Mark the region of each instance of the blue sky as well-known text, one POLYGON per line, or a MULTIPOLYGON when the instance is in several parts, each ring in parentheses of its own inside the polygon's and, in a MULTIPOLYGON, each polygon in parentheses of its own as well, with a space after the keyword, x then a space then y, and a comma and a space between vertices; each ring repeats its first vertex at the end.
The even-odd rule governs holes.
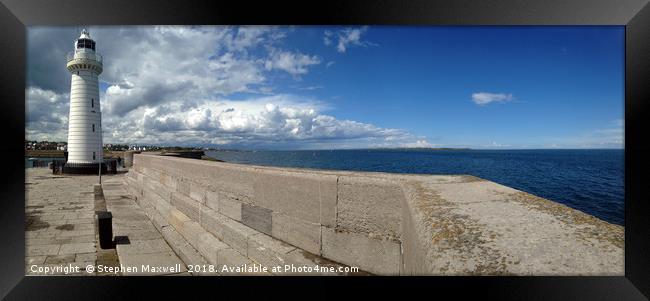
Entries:
MULTIPOLYGON (((623 144, 624 94, 624 28, 608 26, 556 27, 441 27, 415 26, 309 27, 111 27, 89 27, 98 49, 105 57, 101 88, 105 142, 203 145, 239 148, 279 148, 283 149, 385 147, 556 148, 621 148, 623 144)), ((69 78, 63 60, 54 55, 44 56, 41 51, 65 54, 78 34, 79 27, 31 27, 28 32, 28 138, 65 138, 69 78), (40 108, 44 103, 54 106, 44 112, 40 108)))

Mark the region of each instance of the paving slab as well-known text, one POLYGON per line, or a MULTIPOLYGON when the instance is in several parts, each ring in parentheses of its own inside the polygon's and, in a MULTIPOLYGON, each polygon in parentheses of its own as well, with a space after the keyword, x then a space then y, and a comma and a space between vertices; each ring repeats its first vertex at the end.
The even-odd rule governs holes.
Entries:
MULTIPOLYGON (((26 275, 46 275, 43 273, 33 272, 34 269, 49 267, 53 268, 71 264, 85 268, 85 264, 95 264, 97 240, 95 234, 94 202, 93 185, 98 182, 98 177, 94 175, 54 175, 48 168, 27 168, 25 172, 25 206, 26 222, 25 227, 26 249, 26 275)), ((47 275, 72 275, 61 271, 56 271, 47 275)), ((95 275, 95 273, 89 273, 82 271, 74 275, 95 275)))
POLYGON ((81 243, 65 244, 61 245, 59 251, 59 255, 70 254, 74 255, 77 254, 83 253, 94 252, 95 250, 95 244, 94 242, 91 242, 87 243, 81 243))
POLYGON ((119 259, 121 275, 168 275, 186 273, 187 269, 184 263, 165 240, 147 215, 144 209, 136 201, 136 196, 131 195, 125 184, 125 176, 108 178, 103 183, 103 191, 107 210, 111 212, 113 217, 113 235, 121 238, 116 246, 117 254, 119 259))
POLYGON ((163 252, 159 253, 137 254, 120 254, 120 263, 123 267, 132 269, 122 272, 122 275, 129 276, 148 276, 167 275, 185 272, 187 272, 185 265, 174 252, 163 252))

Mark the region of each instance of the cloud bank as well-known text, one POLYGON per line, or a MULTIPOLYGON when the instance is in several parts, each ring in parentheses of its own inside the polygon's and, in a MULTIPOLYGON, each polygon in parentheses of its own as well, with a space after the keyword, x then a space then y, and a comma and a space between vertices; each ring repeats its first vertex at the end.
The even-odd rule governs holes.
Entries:
MULTIPOLYGON (((275 78, 282 77, 298 82, 316 68, 326 69, 326 58, 288 47, 285 41, 291 30, 274 27, 215 27, 156 26, 152 27, 90 27, 90 34, 98 43, 97 49, 104 57, 104 71, 100 76, 100 95, 105 143, 123 143, 218 146, 244 148, 344 148, 390 146, 427 145, 426 138, 414 135, 403 130, 387 128, 360 121, 341 119, 326 112, 332 109, 328 104, 308 95, 298 95, 276 91, 275 78)), ((65 53, 72 50, 73 41, 78 37, 79 28, 65 27, 31 27, 28 32, 28 59, 27 118, 26 130, 28 139, 66 141, 69 99, 70 76, 65 67, 65 53)), ((343 52, 350 46, 365 45, 360 36, 369 29, 344 29, 336 33, 338 51, 343 52)))

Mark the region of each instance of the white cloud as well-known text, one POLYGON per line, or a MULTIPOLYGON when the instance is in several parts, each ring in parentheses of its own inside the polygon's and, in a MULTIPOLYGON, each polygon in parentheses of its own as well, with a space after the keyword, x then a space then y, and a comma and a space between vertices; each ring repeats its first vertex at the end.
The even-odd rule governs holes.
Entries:
POLYGON ((294 76, 305 74, 308 72, 308 67, 312 65, 316 65, 321 63, 321 59, 317 55, 312 56, 306 55, 299 52, 280 51, 274 50, 265 63, 265 69, 270 70, 277 69, 282 70, 294 76))
POLYGON ((501 103, 511 101, 514 99, 512 94, 482 92, 472 93, 472 101, 478 105, 486 105, 494 102, 501 103))
POLYGON ((245 51, 251 48, 265 43, 270 36, 267 35, 275 33, 271 38, 274 40, 281 39, 285 37, 285 35, 279 32, 276 33, 275 28, 270 27, 252 26, 246 26, 237 28, 236 33, 232 33, 234 37, 229 41, 229 46, 230 50, 245 51))
POLYGON ((69 109, 69 94, 65 93, 57 93, 51 90, 46 90, 35 87, 26 88, 26 136, 34 140, 63 141, 67 140, 67 126, 69 109))
POLYGON ((112 84, 106 92, 106 97, 102 101, 106 113, 123 115, 142 106, 152 107, 179 100, 186 101, 186 108, 217 95, 229 95, 239 92, 269 94, 273 89, 267 85, 268 76, 267 71, 278 70, 288 73, 295 77, 306 74, 311 66, 320 63, 318 56, 280 50, 276 47, 286 35, 281 29, 273 27, 203 27, 161 26, 159 27, 126 27, 118 31, 103 27, 91 29, 91 34, 98 42, 98 50, 105 56, 105 71, 99 78, 112 84), (115 41, 111 43, 104 43, 100 41, 115 41))
POLYGON ((324 33, 324 39, 323 37, 324 43, 324 44, 328 46, 332 44, 332 38, 334 34, 332 31, 326 30, 324 33))
POLYGON ((323 37, 324 44, 328 46, 336 43, 336 47, 337 51, 341 53, 345 53, 347 49, 351 46, 360 46, 364 47, 377 45, 367 41, 362 41, 362 35, 367 32, 368 28, 367 26, 357 28, 345 28, 341 30, 334 32, 328 30, 324 32, 324 39, 323 37))
MULTIPOLYGON (((215 26, 197 27, 175 26, 150 27, 90 27, 90 34, 97 42, 97 49, 104 57, 104 71, 99 78, 107 87, 105 91, 100 90, 104 143, 145 143, 175 145, 209 144, 228 145, 235 147, 270 147, 311 148, 364 147, 381 143, 390 143, 395 146, 412 143, 417 144, 424 137, 416 137, 403 130, 386 128, 358 121, 339 119, 325 112, 330 109, 327 104, 309 97, 276 93, 273 78, 277 71, 289 74, 295 79, 308 73, 312 67, 323 61, 320 57, 293 49, 287 49, 284 40, 288 31, 275 27, 231 27, 215 26)), ((33 139, 66 141, 70 76, 62 65, 65 57, 42 55, 52 53, 61 54, 72 50, 72 41, 79 35, 75 28, 39 28, 28 30, 29 64, 27 98, 27 136, 33 139)), ((363 44, 360 39, 363 28, 355 34, 346 28, 344 46, 363 44)), ((301 91, 309 91, 321 86, 306 84, 301 91)))
POLYGON ((426 141, 413 136, 403 130, 382 128, 371 124, 349 120, 343 120, 320 112, 328 107, 320 102, 312 100, 304 100, 292 95, 275 95, 271 96, 245 100, 215 99, 204 102, 189 110, 181 111, 182 102, 176 102, 153 109, 140 108, 123 117, 112 116, 104 121, 104 128, 113 130, 105 134, 105 141, 116 141, 144 143, 156 143, 160 141, 183 144, 189 143, 202 144, 227 144, 248 147, 254 146, 271 147, 314 148, 365 147, 387 141, 393 146, 414 146, 423 147, 428 145, 426 141))

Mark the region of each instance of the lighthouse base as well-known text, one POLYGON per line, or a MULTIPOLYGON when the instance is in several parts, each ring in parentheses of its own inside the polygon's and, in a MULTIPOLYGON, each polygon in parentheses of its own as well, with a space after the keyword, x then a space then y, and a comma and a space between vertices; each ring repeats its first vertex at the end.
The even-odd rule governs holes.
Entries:
MULTIPOLYGON (((99 174, 99 169, 98 163, 71 163, 69 162, 64 164, 62 171, 65 174, 99 174)), ((101 163, 101 173, 106 175, 107 171, 107 167, 106 163, 101 163)))

